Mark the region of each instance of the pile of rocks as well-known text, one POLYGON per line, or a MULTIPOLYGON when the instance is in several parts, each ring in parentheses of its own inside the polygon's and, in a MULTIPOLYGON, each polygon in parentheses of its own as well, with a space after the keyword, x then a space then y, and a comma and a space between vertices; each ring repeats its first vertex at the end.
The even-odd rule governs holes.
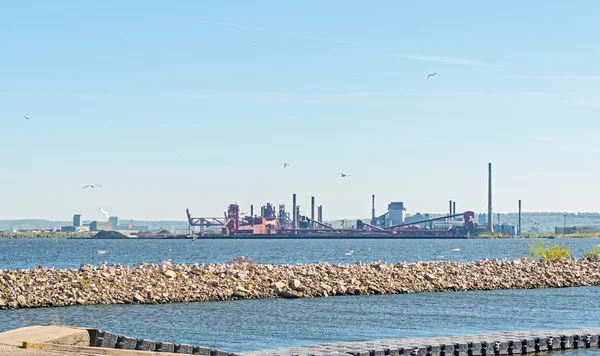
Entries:
POLYGON ((347 265, 314 264, 302 265, 261 265, 244 262, 226 264, 156 265, 143 264, 135 267, 82 265, 79 270, 63 270, 40 267, 28 270, 14 270, 0 271, 0 309, 13 308, 60 306, 88 304, 160 303, 284 297, 288 298, 311 297, 324 297, 336 295, 387 294, 444 291, 461 291, 566 287, 600 285, 600 262, 582 259, 553 261, 545 260, 484 260, 468 263, 444 262, 424 262, 391 264, 379 263, 347 265))

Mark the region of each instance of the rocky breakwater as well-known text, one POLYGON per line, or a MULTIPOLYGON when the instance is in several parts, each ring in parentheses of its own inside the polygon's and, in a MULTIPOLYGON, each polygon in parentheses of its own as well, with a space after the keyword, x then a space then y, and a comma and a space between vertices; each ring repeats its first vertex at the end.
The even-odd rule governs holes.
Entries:
POLYGON ((63 270, 40 267, 28 270, 10 270, 0 271, 0 309, 15 308, 61 306, 84 304, 162 303, 242 299, 324 297, 338 295, 385 294, 445 291, 460 291, 565 287, 600 285, 600 262, 583 259, 554 261, 544 260, 485 260, 468 263, 438 262, 425 262, 390 264, 380 263, 345 265, 313 264, 305 265, 260 265, 243 261, 229 264, 153 265, 144 264, 135 267, 82 265, 79 270, 63 270))

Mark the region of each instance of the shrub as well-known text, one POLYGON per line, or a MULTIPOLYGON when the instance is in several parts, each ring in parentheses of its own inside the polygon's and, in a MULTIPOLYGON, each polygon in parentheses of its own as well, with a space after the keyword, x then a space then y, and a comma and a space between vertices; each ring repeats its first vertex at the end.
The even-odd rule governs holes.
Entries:
POLYGON ((596 261, 600 260, 600 246, 598 245, 596 245, 594 246, 585 252, 583 258, 586 259, 596 261))
POLYGON ((559 260, 562 259, 572 258, 571 251, 563 246, 564 244, 560 245, 556 243, 549 243, 544 240, 540 238, 534 238, 528 244, 530 248, 530 255, 535 259, 559 260))

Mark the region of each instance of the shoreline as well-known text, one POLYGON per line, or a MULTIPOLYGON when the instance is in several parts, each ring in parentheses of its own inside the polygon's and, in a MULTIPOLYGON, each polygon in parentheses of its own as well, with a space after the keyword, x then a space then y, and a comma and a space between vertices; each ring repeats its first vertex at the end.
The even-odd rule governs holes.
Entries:
POLYGON ((548 288, 591 286, 600 286, 600 262, 586 259, 548 260, 481 260, 468 263, 448 262, 424 262, 389 264, 379 263, 344 265, 317 264, 295 265, 258 265, 248 260, 240 259, 229 264, 152 265, 144 264, 134 267, 81 265, 80 270, 38 267, 33 269, 0 271, 0 310, 7 309, 109 304, 154 304, 246 299, 323 297, 339 295, 394 294, 432 292, 548 288))

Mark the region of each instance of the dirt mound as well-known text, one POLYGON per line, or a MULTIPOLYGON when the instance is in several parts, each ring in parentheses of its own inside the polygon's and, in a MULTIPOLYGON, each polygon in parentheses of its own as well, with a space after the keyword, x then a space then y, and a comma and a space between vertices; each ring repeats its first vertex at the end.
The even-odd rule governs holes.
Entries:
POLYGON ((95 235, 94 238, 105 239, 124 239, 128 238, 127 236, 121 233, 116 231, 112 231, 102 230, 95 235))

